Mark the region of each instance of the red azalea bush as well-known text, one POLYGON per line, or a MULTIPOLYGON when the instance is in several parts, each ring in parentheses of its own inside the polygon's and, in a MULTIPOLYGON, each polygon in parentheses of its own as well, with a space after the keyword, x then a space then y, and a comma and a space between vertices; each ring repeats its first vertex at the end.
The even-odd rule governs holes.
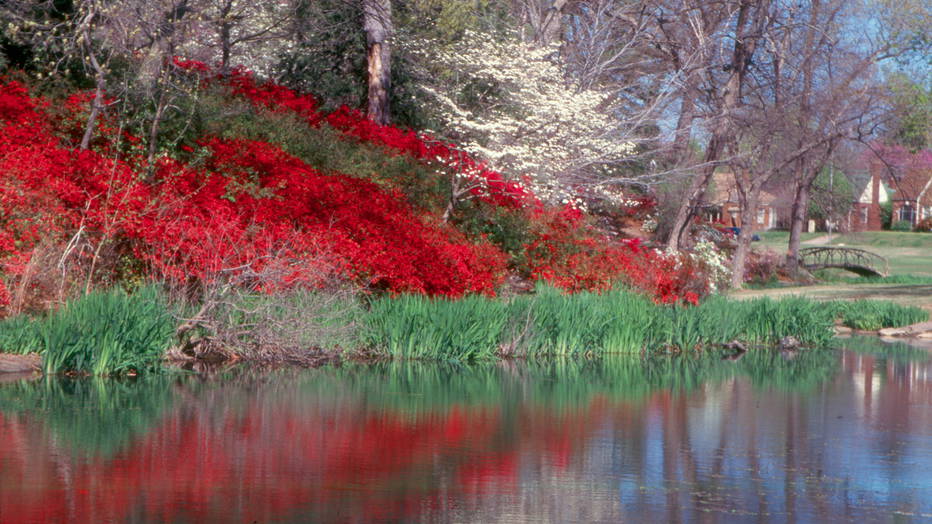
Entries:
POLYGON ((535 240, 527 246, 527 263, 532 279, 548 281, 561 288, 572 292, 584 290, 605 290, 619 282, 644 292, 660 303, 673 303, 683 301, 696 304, 699 297, 709 293, 708 282, 701 276, 689 257, 662 254, 655 250, 645 249, 638 238, 618 243, 598 237, 587 231, 578 210, 568 207, 556 212, 538 212, 538 223, 542 225, 535 240))
POLYGON ((418 217, 399 195, 389 193, 368 181, 337 175, 324 175, 270 144, 252 141, 211 139, 202 144, 209 152, 205 169, 193 170, 169 162, 158 172, 162 188, 159 201, 180 203, 145 218, 135 234, 154 250, 141 248, 138 254, 168 275, 194 275, 204 280, 229 268, 254 264, 253 271, 279 259, 294 260, 294 269, 286 276, 289 282, 308 277, 307 261, 326 261, 331 270, 347 274, 379 289, 454 296, 470 293, 492 293, 504 277, 504 256, 489 244, 470 244, 453 229, 429 222, 428 218, 418 217))
MULTIPOLYGON (((40 238, 58 237, 64 241, 79 232, 133 245, 132 252, 162 276, 174 279, 206 281, 231 272, 256 273, 275 268, 284 284, 311 283, 319 276, 336 272, 378 289, 456 296, 466 293, 493 293, 505 275, 504 256, 488 242, 470 243, 459 232, 428 217, 420 217, 396 193, 388 192, 370 182, 335 174, 323 175, 268 143, 240 140, 207 140, 201 143, 207 155, 206 164, 196 169, 170 158, 160 160, 153 177, 146 181, 130 167, 139 159, 113 160, 94 150, 78 151, 64 148, 41 109, 20 84, 10 83, 0 86, 0 174, 0 208, 3 212, 0 235, 0 250, 6 275, 19 275, 40 238)), ((9 295, 3 287, 0 300, 9 295)))
MULTIPOLYGON (((79 151, 63 147, 43 111, 44 102, 31 98, 23 86, 15 82, 0 85, 0 259, 4 273, 15 277, 24 275, 39 243, 62 243, 82 237, 111 238, 122 233, 125 227, 133 221, 148 200, 147 188, 138 183, 136 174, 124 164, 104 157, 95 151, 79 151)), ((9 295, 4 288, 0 293, 0 300, 9 295)))
POLYGON ((381 145, 394 154, 405 154, 424 161, 439 162, 465 173, 480 184, 473 192, 476 196, 500 206, 515 208, 540 204, 535 196, 519 183, 505 180, 503 176, 467 155, 453 145, 423 137, 412 131, 374 123, 359 112, 344 106, 327 115, 321 114, 316 100, 312 95, 299 94, 292 90, 269 82, 258 84, 251 73, 241 70, 235 70, 227 77, 222 77, 235 95, 244 97, 257 106, 274 110, 294 112, 312 126, 322 121, 345 134, 361 141, 381 145))
MULTIPOLYGON (((281 285, 315 284, 328 275, 339 274, 379 290, 453 296, 471 293, 493 294, 504 278, 507 260, 502 250, 483 239, 472 242, 436 215, 416 211, 397 190, 387 190, 370 181, 334 173, 322 173, 267 142, 202 138, 198 151, 186 152, 196 165, 163 156, 155 166, 147 166, 139 140, 101 117, 92 151, 75 151, 64 146, 59 136, 74 142, 92 97, 83 94, 72 96, 62 110, 74 116, 51 118, 40 100, 32 99, 20 83, 0 84, 0 212, 0 251, 6 275, 17 275, 41 237, 54 236, 65 242, 79 232, 125 246, 152 271, 172 280, 206 282, 235 273, 243 278, 274 271, 281 285)), ((579 209, 546 207, 519 183, 510 181, 450 145, 390 126, 378 126, 347 107, 324 116, 313 98, 270 83, 258 84, 250 74, 238 70, 221 78, 199 63, 178 60, 174 65, 199 77, 201 82, 223 80, 233 93, 263 108, 296 114, 312 126, 324 121, 350 139, 377 144, 393 155, 407 155, 425 162, 440 162, 479 182, 473 190, 474 202, 521 217, 529 226, 520 253, 513 253, 512 267, 535 280, 546 280, 569 291, 606 289, 619 281, 650 294, 659 302, 693 301, 707 291, 686 259, 661 255, 632 242, 611 242, 594 233, 579 209)), ((0 288, 0 301, 9 294, 0 288)))
MULTIPOLYGON (((536 280, 546 280, 568 291, 605 289, 620 281, 651 294, 659 302, 696 301, 709 290, 708 284, 685 257, 663 256, 653 251, 640 249, 638 244, 621 244, 599 237, 584 224, 582 213, 574 208, 556 210, 547 208, 530 192, 519 183, 511 181, 449 144, 423 137, 412 131, 376 124, 358 112, 344 107, 328 115, 321 114, 314 98, 270 83, 257 84, 253 76, 243 71, 236 71, 227 79, 235 94, 245 97, 256 105, 274 110, 293 111, 313 126, 322 121, 356 139, 381 145, 394 152, 429 162, 437 162, 457 169, 479 183, 471 192, 483 203, 527 214, 530 218, 533 240, 525 245, 526 253, 518 268, 536 280)), ((630 215, 643 214, 655 209, 657 202, 652 197, 634 197, 625 210, 630 215)))

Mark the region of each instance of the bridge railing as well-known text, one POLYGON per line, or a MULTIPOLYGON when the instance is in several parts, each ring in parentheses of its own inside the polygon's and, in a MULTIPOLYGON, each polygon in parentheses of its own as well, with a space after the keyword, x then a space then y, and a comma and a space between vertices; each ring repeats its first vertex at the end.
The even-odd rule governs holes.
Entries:
POLYGON ((886 258, 870 251, 855 248, 839 247, 813 247, 800 249, 800 258, 804 266, 813 267, 864 268, 886 276, 889 272, 889 263, 886 258))

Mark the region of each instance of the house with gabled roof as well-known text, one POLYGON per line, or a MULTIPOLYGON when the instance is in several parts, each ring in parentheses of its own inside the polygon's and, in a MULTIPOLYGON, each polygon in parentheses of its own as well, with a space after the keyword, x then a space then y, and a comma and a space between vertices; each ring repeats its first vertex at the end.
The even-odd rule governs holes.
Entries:
POLYGON ((844 224, 846 230, 852 232, 877 231, 882 230, 881 205, 890 201, 890 195, 886 185, 876 170, 851 173, 847 175, 853 190, 855 199, 844 224))
MULTIPOLYGON (((740 203, 734 175, 728 172, 716 172, 713 176, 703 207, 705 217, 710 221, 724 224, 730 227, 742 227, 740 203)), ((754 226, 754 230, 766 230, 773 229, 777 224, 777 214, 774 205, 777 199, 773 193, 762 190, 759 199, 757 214, 754 226)))
POLYGON ((932 169, 923 169, 916 168, 908 170, 899 177, 892 178, 892 183, 894 190, 892 197, 892 206, 893 222, 901 221, 908 222, 913 228, 922 220, 928 217, 932 217, 932 169))
POLYGON ((911 153, 901 146, 876 146, 875 153, 870 160, 870 172, 887 183, 891 191, 892 222, 908 222, 913 228, 925 218, 932 217, 932 150, 927 149, 911 153))

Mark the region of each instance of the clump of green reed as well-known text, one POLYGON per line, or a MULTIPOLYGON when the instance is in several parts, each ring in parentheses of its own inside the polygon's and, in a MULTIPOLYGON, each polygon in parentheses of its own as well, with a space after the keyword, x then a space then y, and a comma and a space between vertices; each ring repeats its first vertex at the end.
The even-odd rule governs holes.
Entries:
POLYGON ((393 298, 381 298, 371 304, 362 338, 367 345, 387 351, 394 358, 437 358, 455 360, 467 360, 491 357, 497 353, 507 319, 506 304, 502 301, 476 296, 470 296, 455 300, 408 295, 393 298))
POLYGON ((833 337, 832 327, 834 320, 831 311, 818 302, 798 297, 790 297, 779 300, 761 299, 744 302, 746 309, 735 312, 740 315, 733 319, 742 328, 738 338, 743 341, 765 344, 775 343, 787 336, 793 336, 805 345, 819 346, 824 345, 833 337))
POLYGON ((801 298, 791 298, 777 301, 766 298, 741 302, 713 296, 697 307, 657 305, 641 295, 620 288, 600 293, 564 294, 552 288, 540 286, 536 293, 507 301, 481 297, 469 297, 459 300, 431 299, 414 296, 377 299, 364 319, 365 329, 364 341, 368 347, 402 358, 432 358, 462 360, 489 358, 500 354, 538 357, 559 355, 633 353, 669 349, 698 350, 735 340, 760 344, 773 344, 790 335, 810 346, 824 345, 832 336, 833 312, 822 304, 801 298))
POLYGON ((70 371, 104 375, 146 370, 155 367, 171 342, 176 327, 162 296, 155 286, 147 286, 131 295, 120 289, 92 293, 67 304, 44 320, 42 326, 44 345, 44 366, 47 373, 70 371))
POLYGON ((667 329, 666 318, 658 314, 660 308, 644 295, 620 289, 613 289, 602 295, 597 295, 601 298, 600 303, 605 312, 610 318, 602 337, 600 349, 606 353, 637 353, 646 348, 656 347, 659 334, 667 329))
POLYGON ((43 348, 43 340, 42 335, 39 329, 39 323, 35 320, 25 315, 20 315, 15 317, 4 319, 0 322, 0 352, 7 353, 23 354, 27 353, 38 352, 43 348))
POLYGON ((584 292, 570 295, 564 294, 551 287, 539 286, 536 294, 518 299, 509 304, 511 324, 516 326, 526 319, 527 330, 523 333, 524 341, 511 341, 515 345, 521 347, 525 355, 562 355, 591 352, 636 352, 641 350, 649 338, 657 317, 657 307, 643 296, 622 290, 613 290, 598 294, 584 292))
POLYGON ((872 331, 892 327, 900 327, 928 320, 930 316, 928 312, 918 307, 901 305, 890 301, 870 300, 859 300, 855 301, 834 301, 828 308, 833 311, 835 317, 840 319, 843 324, 854 329, 872 331))
POLYGON ((734 301, 718 296, 708 298, 697 307, 679 306, 658 307, 667 320, 655 323, 652 331, 657 338, 648 348, 655 349, 662 347, 688 350, 723 344, 735 340, 747 343, 772 344, 787 336, 794 336, 804 344, 815 346, 824 345, 832 336, 832 315, 817 303, 806 299, 788 298, 779 301, 766 298, 744 301, 734 301))
POLYGON ((18 353, 37 352, 42 354, 44 372, 49 373, 74 372, 107 375, 119 374, 131 371, 137 372, 154 368, 171 342, 175 325, 161 294, 153 285, 129 294, 119 289, 88 294, 41 318, 18 317, 0 322, 0 350, 18 353))

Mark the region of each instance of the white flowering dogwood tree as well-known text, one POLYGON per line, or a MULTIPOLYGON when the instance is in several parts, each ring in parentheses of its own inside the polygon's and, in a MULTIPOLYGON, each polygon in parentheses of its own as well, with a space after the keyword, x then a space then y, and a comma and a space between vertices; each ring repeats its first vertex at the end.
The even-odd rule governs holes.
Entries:
POLYGON ((433 110, 444 129, 439 134, 456 142, 468 152, 482 159, 492 167, 514 178, 524 180, 541 199, 557 202, 577 202, 577 187, 595 171, 609 169, 633 155, 636 145, 626 133, 613 109, 613 92, 594 88, 585 89, 565 73, 557 45, 537 46, 523 42, 515 36, 505 38, 471 30, 456 42, 447 46, 429 39, 412 37, 401 39, 400 43, 420 67, 420 87, 435 103, 433 110))

